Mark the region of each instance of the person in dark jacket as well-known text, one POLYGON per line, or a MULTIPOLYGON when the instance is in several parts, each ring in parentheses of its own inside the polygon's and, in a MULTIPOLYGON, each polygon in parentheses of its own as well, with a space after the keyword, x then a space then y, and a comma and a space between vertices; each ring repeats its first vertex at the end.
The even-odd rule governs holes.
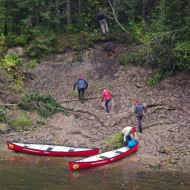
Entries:
POLYGON ((136 116, 138 123, 139 132, 142 133, 142 120, 144 113, 148 112, 147 111, 146 107, 137 100, 136 101, 136 102, 134 106, 134 112, 136 116))
POLYGON ((100 11, 97 15, 95 19, 95 21, 98 21, 99 22, 103 33, 108 33, 109 32, 107 20, 106 20, 108 17, 105 13, 100 10, 100 11))
POLYGON ((85 80, 83 76, 80 76, 78 80, 74 83, 74 91, 77 85, 77 87, 79 99, 83 104, 84 98, 85 89, 86 91, 88 87, 88 82, 85 80))

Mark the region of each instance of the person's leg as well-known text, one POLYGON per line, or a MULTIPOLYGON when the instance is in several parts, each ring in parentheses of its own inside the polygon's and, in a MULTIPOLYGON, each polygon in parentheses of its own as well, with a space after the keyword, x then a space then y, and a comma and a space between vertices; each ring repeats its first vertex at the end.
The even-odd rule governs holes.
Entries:
POLYGON ((132 140, 131 136, 129 134, 126 138, 126 142, 125 145, 127 146, 130 140, 132 140))
POLYGON ((100 25, 103 33, 107 33, 105 31, 104 23, 103 20, 98 21, 100 22, 100 25))
POLYGON ((109 106, 108 108, 110 100, 105 100, 105 102, 106 112, 109 113, 109 106))
POLYGON ((78 96, 80 101, 81 99, 80 91, 82 90, 78 89, 78 96))
POLYGON ((107 21, 104 19, 103 22, 104 22, 105 32, 109 32, 108 25, 107 21))
POLYGON ((82 104, 84 100, 84 95, 85 89, 81 89, 81 100, 82 104))
POLYGON ((129 134, 127 137, 129 142, 130 140, 131 142, 132 138, 129 134))
POLYGON ((138 118, 138 124, 139 132, 142 133, 142 120, 143 116, 141 115, 140 115, 136 118, 138 118))

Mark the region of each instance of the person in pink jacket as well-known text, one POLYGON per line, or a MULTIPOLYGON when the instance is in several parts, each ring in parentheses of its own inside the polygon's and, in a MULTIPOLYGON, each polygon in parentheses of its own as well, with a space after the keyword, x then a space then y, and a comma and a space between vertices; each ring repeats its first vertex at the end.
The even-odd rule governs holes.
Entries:
POLYGON ((101 104, 104 100, 105 102, 105 104, 106 112, 109 113, 109 106, 108 108, 109 102, 110 102, 112 97, 113 97, 112 93, 104 88, 102 88, 102 93, 101 100, 101 104))

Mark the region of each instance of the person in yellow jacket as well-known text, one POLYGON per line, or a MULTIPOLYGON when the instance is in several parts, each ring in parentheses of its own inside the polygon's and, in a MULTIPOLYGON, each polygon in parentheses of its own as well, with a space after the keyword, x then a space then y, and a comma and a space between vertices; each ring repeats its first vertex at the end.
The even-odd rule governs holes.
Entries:
POLYGON ((122 135, 124 139, 124 143, 127 147, 129 141, 133 139, 136 140, 137 140, 136 129, 136 127, 135 126, 129 127, 131 126, 128 126, 122 129, 122 135))

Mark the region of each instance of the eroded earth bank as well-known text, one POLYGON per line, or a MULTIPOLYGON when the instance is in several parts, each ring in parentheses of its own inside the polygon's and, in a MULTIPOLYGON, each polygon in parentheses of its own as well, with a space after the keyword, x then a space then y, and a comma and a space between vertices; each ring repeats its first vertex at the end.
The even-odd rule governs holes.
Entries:
MULTIPOLYGON (((133 113, 133 108, 136 98, 147 106, 148 111, 143 120, 143 134, 137 133, 139 144, 139 149, 137 153, 142 164, 150 163, 153 160, 163 166, 169 163, 182 163, 189 167, 190 153, 190 100, 189 96, 190 92, 190 74, 182 72, 173 77, 167 78, 155 87, 150 88, 146 86, 147 77, 152 73, 152 69, 135 66, 124 66, 120 65, 118 56, 123 48, 113 43, 97 44, 93 49, 79 54, 75 53, 70 53, 62 55, 53 55, 43 60, 43 62, 33 69, 24 69, 33 77, 27 78, 27 87, 41 94, 49 94, 64 106, 74 109, 67 117, 62 114, 56 114, 44 121, 43 127, 36 127, 31 131, 19 132, 13 131, 7 134, 1 134, 1 144, 5 144, 6 140, 14 140, 28 142, 39 142, 53 143, 73 146, 96 147, 101 149, 104 147, 106 138, 128 125, 136 125, 137 123, 133 113), (77 92, 73 90, 73 85, 75 81, 81 74, 87 79, 89 86, 84 104, 81 104, 77 99, 77 92), (110 114, 106 113, 104 108, 100 103, 101 87, 107 88, 113 92, 114 97, 110 105, 110 114), (148 158, 152 158, 150 162, 148 158)), ((36 121, 37 125, 39 117, 33 112, 31 115, 36 121)))

